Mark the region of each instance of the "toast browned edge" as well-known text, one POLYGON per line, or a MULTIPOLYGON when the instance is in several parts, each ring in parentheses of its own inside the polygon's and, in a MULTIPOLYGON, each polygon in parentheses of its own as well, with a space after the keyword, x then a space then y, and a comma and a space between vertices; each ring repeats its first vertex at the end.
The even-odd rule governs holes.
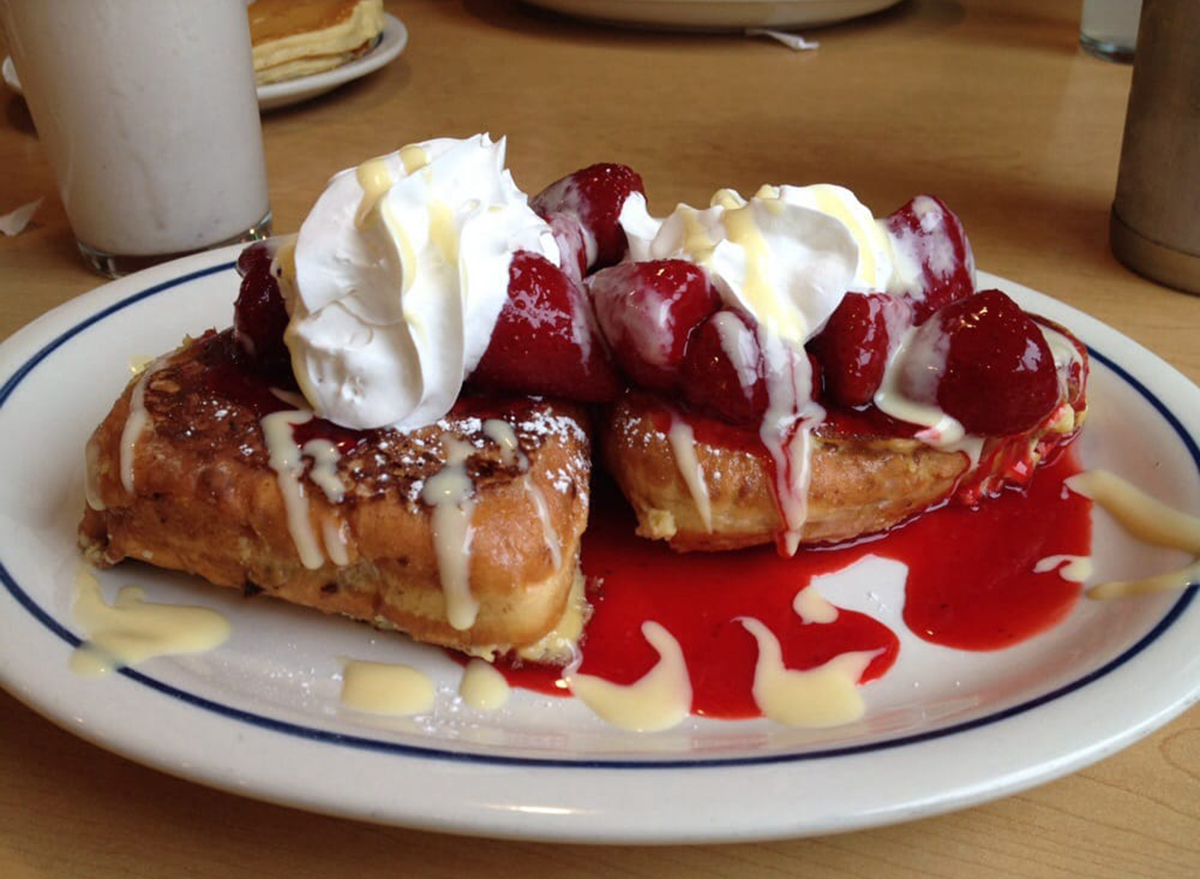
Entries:
MULTIPOLYGON (((87 444, 89 503, 80 527, 80 543, 89 561, 104 568, 129 558, 198 575, 214 584, 257 593, 407 632, 416 639, 483 656, 539 645, 583 598, 576 586, 580 540, 588 518, 590 445, 583 411, 566 404, 526 398, 492 401, 464 398, 446 418, 428 427, 403 433, 391 429, 351 432, 327 426, 343 451, 336 470, 348 487, 343 500, 334 504, 313 481, 309 465, 301 479, 315 533, 328 526, 343 535, 348 564, 325 563, 312 570, 302 564, 289 528, 276 472, 270 468, 260 418, 272 406, 283 408, 264 380, 245 371, 228 332, 208 332, 152 366, 144 384, 144 407, 148 417, 132 454, 133 492, 126 491, 121 479, 121 441, 139 377, 132 380, 87 444), (474 485, 469 580, 480 607, 475 623, 462 631, 449 625, 432 534, 431 509, 421 498, 423 483, 445 466, 444 437, 471 444, 465 467, 474 485), (482 428, 490 417, 511 424, 520 452, 510 457, 482 428), (558 565, 530 487, 542 493, 549 523, 561 543, 558 565)), ((529 658, 565 662, 571 646, 556 640, 555 646, 529 658)))

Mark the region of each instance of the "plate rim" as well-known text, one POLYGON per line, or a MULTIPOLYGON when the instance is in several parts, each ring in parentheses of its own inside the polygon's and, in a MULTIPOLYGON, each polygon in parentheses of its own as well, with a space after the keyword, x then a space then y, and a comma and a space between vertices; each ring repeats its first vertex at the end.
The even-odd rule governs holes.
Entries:
POLYGON ((761 27, 775 28, 822 27, 843 23, 885 11, 904 0, 767 0, 521 0, 521 2, 573 18, 616 26, 706 32, 728 32, 761 27), (856 8, 815 15, 814 10, 838 5, 856 8))
MULTIPOLYGON (((1199 682, 1154 714, 1054 763, 1003 786, 973 792, 946 793, 899 817, 883 813, 799 828, 743 828, 725 837, 693 827, 653 828, 626 827, 587 831, 573 824, 548 822, 535 829, 510 821, 455 820, 455 816, 384 815, 325 800, 306 800, 300 791, 249 791, 251 795, 335 814, 438 830, 531 839, 594 841, 671 842, 761 839, 858 828, 958 808, 1054 778, 1094 761, 1145 734, 1186 710, 1200 695, 1199 682)), ((701 768, 715 775, 818 763, 827 759, 868 757, 872 752, 922 744, 932 739, 963 738, 980 729, 1059 700, 1116 670, 1150 647, 1185 614, 1198 591, 1193 587, 1185 590, 1152 628, 1129 649, 1079 680, 996 714, 910 736, 812 752, 705 760, 633 761, 545 759, 466 753, 375 742, 362 737, 325 733, 344 745, 386 752, 399 759, 467 763, 473 771, 520 767, 572 774, 580 771, 614 773, 628 777, 626 770, 639 769, 689 773, 701 768)), ((232 269, 239 245, 171 262, 102 286, 53 309, 0 344, 0 408, 36 366, 89 325, 162 292, 232 269), (55 329, 67 324, 68 332, 55 329)), ((1186 377, 1131 339, 1091 317, 1028 288, 981 272, 982 277, 1002 281, 1004 287, 1043 298, 1071 314, 1071 325, 1087 324, 1083 337, 1107 333, 1147 361, 1150 366, 1194 396, 1200 393, 1186 377)), ((1200 454, 1195 437, 1137 377, 1103 353, 1098 358, 1141 393, 1164 416, 1200 471, 1200 454)), ((108 738, 83 736, 108 749, 188 779, 246 795, 246 788, 202 772, 181 772, 179 767, 124 747, 108 738)), ((0 669, 5 688, 42 715, 76 733, 82 732, 11 677, 5 663, 0 669)), ((165 685, 131 668, 122 674, 153 689, 165 685)), ((7 565, 0 558, 0 575, 10 596, 18 600, 7 565)), ((64 628, 58 633, 44 620, 37 618, 54 635, 72 645, 79 641, 64 628)), ((271 734, 292 732, 255 725, 271 734)))

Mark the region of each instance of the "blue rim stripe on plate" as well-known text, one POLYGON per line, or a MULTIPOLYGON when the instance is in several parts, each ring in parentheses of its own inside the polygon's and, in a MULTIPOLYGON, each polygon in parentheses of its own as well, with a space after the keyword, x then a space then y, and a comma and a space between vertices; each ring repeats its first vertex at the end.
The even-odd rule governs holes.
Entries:
MULTIPOLYGON (((1194 600, 1198 584, 1192 584, 1146 635, 1120 655, 1077 680, 1028 701, 976 719, 925 732, 868 743, 803 752, 711 759, 619 760, 518 757, 442 750, 334 732, 284 721, 225 705, 168 684, 128 667, 118 670, 126 678, 190 705, 262 729, 308 740, 395 755, 480 764, 551 768, 650 769, 700 769, 811 761, 880 751, 933 740, 984 727, 1027 712, 1072 693, 1113 672, 1146 649, 1173 625, 1194 600)), ((228 262, 184 275, 134 293, 76 324, 35 353, 0 388, 0 409, 23 380, 53 352, 82 331, 133 304, 206 276, 234 268, 234 262, 228 262)), ((1146 399, 1177 434, 1200 471, 1200 447, 1173 413, 1142 383, 1114 361, 1089 347, 1090 356, 1103 364, 1146 399)), ((0 579, 14 599, 33 617, 71 647, 78 647, 81 640, 36 603, 15 580, 4 563, 0 560, 0 579)))

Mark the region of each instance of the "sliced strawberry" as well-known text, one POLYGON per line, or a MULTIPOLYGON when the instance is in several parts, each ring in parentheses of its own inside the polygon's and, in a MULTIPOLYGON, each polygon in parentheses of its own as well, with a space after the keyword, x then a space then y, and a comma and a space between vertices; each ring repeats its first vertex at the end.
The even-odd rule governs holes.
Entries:
POLYGON ((735 424, 753 426, 760 424, 768 406, 768 392, 763 378, 760 350, 755 330, 746 318, 733 310, 721 310, 710 316, 691 334, 682 366, 682 391, 688 402, 708 413, 735 424))
POLYGON ((243 275, 238 297, 235 303, 233 327, 237 348, 244 360, 260 371, 283 378, 291 376, 290 355, 284 343, 284 334, 289 320, 276 278, 271 273, 272 256, 266 244, 258 243, 247 247, 239 256, 236 269, 243 275))
POLYGON ((808 345, 821 365, 824 388, 832 402, 849 407, 865 405, 871 401, 882 382, 891 344, 908 325, 911 319, 910 307, 907 302, 884 293, 847 293, 820 333, 808 345))
POLYGON ((951 302, 974 293, 974 258, 962 222, 943 202, 934 196, 918 195, 888 217, 886 223, 895 249, 901 260, 908 261, 920 269, 922 289, 907 296, 912 301, 915 324, 923 323, 934 311, 951 302))
POLYGON ((478 386, 532 395, 554 395, 590 403, 614 400, 623 386, 594 323, 589 304, 581 286, 566 273, 541 255, 519 250, 511 262, 508 298, 496 322, 488 348, 470 378, 478 386))
POLYGON ((625 263, 599 271, 587 279, 587 288, 592 299, 599 325, 619 364, 637 385, 650 390, 670 391, 678 385, 681 365, 689 337, 694 328, 718 308, 719 299, 704 270, 692 263, 680 260, 664 260, 638 263, 625 263))
POLYGON ((627 166, 616 164, 597 164, 577 171, 553 183, 531 200, 531 207, 545 219, 557 211, 570 214, 578 218, 589 241, 589 268, 596 268, 615 264, 623 258, 627 248, 626 237, 618 222, 619 215, 627 197, 633 192, 644 193, 644 185, 639 175, 627 166))
POLYGON ((901 367, 900 390, 908 396, 923 402, 936 402, 941 409, 959 421, 968 433, 985 436, 1011 435, 1031 429, 1049 415, 1059 403, 1059 384, 1052 353, 1035 321, 1000 290, 989 290, 944 306, 915 332, 901 367))

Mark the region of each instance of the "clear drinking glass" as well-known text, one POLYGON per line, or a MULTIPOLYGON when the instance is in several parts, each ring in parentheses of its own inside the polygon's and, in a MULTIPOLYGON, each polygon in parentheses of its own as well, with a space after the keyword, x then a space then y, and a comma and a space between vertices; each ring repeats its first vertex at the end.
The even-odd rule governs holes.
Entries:
POLYGON ((1106 60, 1133 63, 1141 10, 1141 0, 1084 0, 1081 21, 1080 44, 1089 54, 1106 60))
POLYGON ((269 234, 271 219, 245 0, 0 0, 0 12, 9 47, 41 142, 54 171, 68 218, 82 254, 92 268, 114 277, 172 257, 269 234))

